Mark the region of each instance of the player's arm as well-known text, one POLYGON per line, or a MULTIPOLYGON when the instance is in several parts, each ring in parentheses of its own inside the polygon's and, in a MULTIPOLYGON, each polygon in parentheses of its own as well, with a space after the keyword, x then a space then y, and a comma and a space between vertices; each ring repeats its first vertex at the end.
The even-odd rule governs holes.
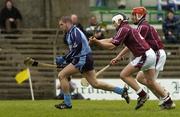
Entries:
POLYGON ((115 57, 119 60, 123 57, 128 53, 131 51, 126 47, 124 47, 122 51, 115 57))
POLYGON ((113 65, 115 64, 123 58, 126 54, 130 52, 130 50, 126 47, 124 47, 122 51, 113 59, 111 60, 110 64, 113 65))
MULTIPOLYGON (((125 40, 128 34, 129 30, 130 29, 124 28, 118 32, 114 37, 112 41, 112 45, 113 44, 116 46, 122 45, 124 40, 125 40)), ((131 51, 126 47, 115 57, 115 58, 110 61, 110 64, 113 65, 117 63, 117 62, 123 58, 123 56, 124 56, 129 52, 131 51)))
POLYGON ((95 44, 101 47, 106 49, 110 49, 110 50, 115 48, 116 47, 113 43, 112 45, 112 41, 113 39, 112 38, 99 40, 94 37, 93 37, 89 39, 89 43, 91 44, 95 44))

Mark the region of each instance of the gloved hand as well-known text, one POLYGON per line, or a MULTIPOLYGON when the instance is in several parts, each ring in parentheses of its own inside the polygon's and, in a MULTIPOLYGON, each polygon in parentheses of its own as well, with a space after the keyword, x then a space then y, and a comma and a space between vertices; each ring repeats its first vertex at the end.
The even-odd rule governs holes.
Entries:
POLYGON ((56 64, 58 65, 62 65, 65 61, 65 60, 62 56, 58 56, 57 58, 56 56, 56 64))

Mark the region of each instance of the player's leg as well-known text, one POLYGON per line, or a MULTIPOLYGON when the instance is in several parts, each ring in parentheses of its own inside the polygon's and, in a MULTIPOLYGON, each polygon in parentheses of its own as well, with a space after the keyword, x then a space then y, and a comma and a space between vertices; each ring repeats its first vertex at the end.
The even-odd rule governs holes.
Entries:
POLYGON ((69 77, 74 74, 79 72, 80 71, 76 68, 75 67, 74 65, 70 63, 70 64, 65 67, 64 69, 59 72, 58 77, 60 81, 61 90, 63 91, 64 95, 64 102, 60 104, 54 106, 57 108, 62 109, 67 109, 72 108, 71 98, 70 89, 68 78, 69 77))
MULTIPOLYGON (((155 79, 157 79, 160 71, 164 71, 163 70, 166 60, 167 57, 165 52, 164 49, 161 49, 157 51, 156 52, 157 59, 156 63, 157 61, 156 68, 156 74, 155 79)), ((159 98, 160 100, 158 105, 161 106, 164 102, 162 97, 159 98)), ((166 94, 166 95, 170 95, 168 91, 163 87, 162 87, 166 94)))
MULTIPOLYGON (((142 84, 146 86, 148 86, 147 83, 147 81, 145 77, 144 78, 144 74, 141 70, 140 73, 139 71, 136 77, 137 81, 142 84)), ((159 100, 159 104, 157 105, 161 106, 163 104, 163 100, 161 96, 159 96, 159 94, 155 91, 153 90, 149 87, 148 87, 152 92, 159 100)), ((155 77, 153 78, 157 79, 159 73, 160 72, 156 70, 155 77)), ((169 93, 166 89, 162 87, 166 94, 169 95, 169 93)), ((160 84, 159 83, 159 85, 160 85, 160 84)))
POLYGON ((134 67, 130 62, 123 70, 120 75, 121 79, 125 82, 132 88, 136 91, 137 95, 139 96, 137 104, 135 108, 136 109, 138 109, 143 106, 143 105, 147 100, 149 97, 147 93, 140 87, 136 81, 132 76, 132 74, 140 70, 139 69, 139 68, 134 67))
MULTIPOLYGON (((151 49, 147 50, 142 56, 137 57, 132 61, 131 62, 129 65, 131 65, 133 69, 137 71, 137 70, 141 71, 140 70, 144 71, 145 70, 153 69, 155 71, 156 56, 154 51, 151 49)), ((138 91, 137 90, 136 88, 135 91, 137 91, 137 93, 139 96, 136 107, 134 108, 137 109, 138 109, 143 106, 143 105, 147 100, 149 98, 148 94, 144 91, 143 90, 141 87, 138 91), (144 93, 141 93, 142 92, 144 93)), ((150 75, 154 77, 155 73, 153 73, 150 75)), ((130 76, 131 76, 133 72, 129 75, 130 76)))
MULTIPOLYGON (((156 72, 154 78, 155 79, 157 79, 159 74, 159 71, 162 71, 166 60, 166 55, 164 50, 162 49, 160 49, 160 50, 156 52, 156 58, 157 56, 156 61, 156 72)), ((147 86, 147 81, 145 77, 144 78, 144 74, 141 70, 140 73, 139 71, 136 77, 137 81, 142 84, 147 86)), ((148 87, 155 95, 160 101, 160 104, 162 104, 161 98, 158 94, 158 93, 151 89, 149 88, 151 87, 148 87)), ((164 89, 166 91, 167 95, 169 93, 164 89)))
POLYGON ((159 83, 157 83, 155 79, 153 77, 153 72, 155 72, 151 69, 147 71, 144 71, 144 75, 147 80, 147 86, 151 89, 155 91, 161 98, 162 96, 163 101, 164 101, 161 107, 164 109, 168 109, 175 108, 175 105, 171 99, 171 96, 170 98, 169 94, 166 93, 163 87, 161 87, 159 83))
POLYGON ((99 89, 101 89, 109 91, 113 91, 114 93, 121 94, 122 98, 124 98, 128 104, 130 102, 130 98, 129 98, 128 94, 127 90, 128 91, 127 87, 122 88, 112 85, 108 83, 106 83, 102 81, 96 79, 96 77, 95 70, 91 70, 91 71, 84 72, 83 74, 86 78, 88 82, 89 82, 92 87, 99 89))
POLYGON ((152 49, 151 49, 147 51, 146 54, 146 60, 144 66, 143 65, 142 70, 144 73, 144 77, 145 77, 147 81, 147 85, 146 86, 150 88, 152 90, 153 90, 163 99, 166 106, 168 105, 169 106, 170 104, 170 107, 173 103, 171 99, 168 94, 163 90, 165 89, 161 87, 156 81, 155 74, 157 75, 159 74, 156 74, 155 68, 155 64, 156 60, 153 58, 156 58, 156 56, 154 52, 153 53, 152 49))
MULTIPOLYGON (((160 96, 158 96, 158 94, 156 93, 157 96, 158 96, 158 99, 159 99, 159 103, 158 103, 158 106, 161 106, 164 103, 163 97, 160 96)), ((162 87, 166 95, 169 95, 170 96, 170 93, 163 86, 161 86, 161 84, 159 83, 160 86, 162 87)), ((156 70, 156 74, 155 74, 155 81, 158 77, 160 71, 159 70, 156 70)), ((154 91, 154 92, 156 92, 154 91)), ((155 94, 155 93, 154 94, 155 94)))
MULTIPOLYGON (((139 71, 136 77, 137 81, 142 84, 146 86, 147 86, 147 81, 144 75, 144 72, 140 71, 139 71)), ((161 99, 159 95, 157 94, 159 93, 157 93, 153 90, 148 87, 152 92, 158 99, 161 99)), ((156 76, 157 76, 157 75, 156 74, 156 76)))
POLYGON ((144 73, 141 71, 140 70, 136 76, 136 80, 140 83, 144 85, 148 84, 147 83, 146 78, 145 80, 144 73))
POLYGON ((139 71, 139 69, 134 67, 135 66, 130 65, 132 64, 130 63, 121 71, 120 75, 121 79, 125 82, 136 91, 137 91, 141 88, 140 87, 134 79, 133 80, 132 74, 138 71, 139 71))
POLYGON ((113 91, 118 94, 121 94, 124 99, 125 97, 126 102, 129 103, 130 99, 129 101, 128 91, 127 93, 127 89, 125 86, 124 88, 116 87, 112 85, 106 83, 98 80, 96 79, 96 75, 93 64, 94 62, 91 54, 90 54, 86 56, 86 63, 85 63, 81 72, 86 78, 89 83, 95 88, 102 89, 104 90, 113 91))

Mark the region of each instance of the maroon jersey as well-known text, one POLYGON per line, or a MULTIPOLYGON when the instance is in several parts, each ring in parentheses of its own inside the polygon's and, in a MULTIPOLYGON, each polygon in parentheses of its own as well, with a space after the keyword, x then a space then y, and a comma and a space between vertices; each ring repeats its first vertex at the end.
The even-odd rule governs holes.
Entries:
POLYGON ((112 43, 116 46, 120 45, 121 44, 125 44, 133 54, 136 57, 143 55, 149 48, 150 50, 150 47, 143 37, 142 37, 138 31, 138 30, 131 28, 127 22, 122 22, 118 30, 118 31, 113 38, 112 43))
POLYGON ((139 28, 137 28, 140 33, 145 39, 146 41, 154 51, 156 51, 160 49, 163 49, 164 47, 162 42, 157 32, 154 28, 155 27, 150 26, 148 22, 144 19, 143 19, 139 22, 138 27, 139 28))

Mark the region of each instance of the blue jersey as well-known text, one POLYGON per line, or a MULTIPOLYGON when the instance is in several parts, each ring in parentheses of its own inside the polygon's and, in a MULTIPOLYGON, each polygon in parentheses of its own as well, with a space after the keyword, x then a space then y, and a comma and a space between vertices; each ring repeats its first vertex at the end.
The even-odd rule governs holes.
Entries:
POLYGON ((66 61, 70 61, 74 59, 74 58, 78 58, 82 61, 84 60, 85 62, 86 55, 91 54, 92 52, 91 48, 90 47, 87 39, 83 32, 75 26, 72 26, 68 33, 67 32, 66 38, 69 48, 69 53, 64 56, 64 57, 66 61))

